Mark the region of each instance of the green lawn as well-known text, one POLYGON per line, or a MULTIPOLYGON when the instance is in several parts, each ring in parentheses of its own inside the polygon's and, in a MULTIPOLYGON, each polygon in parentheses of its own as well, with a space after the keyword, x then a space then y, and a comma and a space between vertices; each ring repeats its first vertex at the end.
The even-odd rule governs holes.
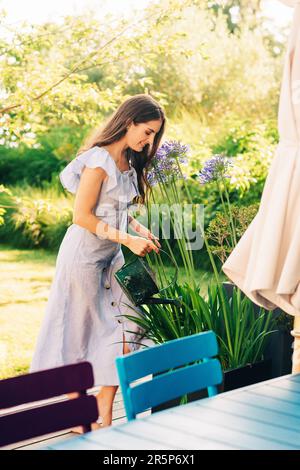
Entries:
MULTIPOLYGON (((55 270, 55 264, 56 254, 41 249, 31 250, 16 249, 0 244, 0 329, 1 333, 0 342, 0 378, 5 378, 24 373, 28 371, 35 345, 36 340, 45 309, 51 283, 55 270)), ((201 283, 201 293, 205 293, 207 282, 210 278, 203 271, 197 270, 194 277, 201 283)), ((185 280, 184 270, 180 269, 178 278, 181 282, 185 280)), ((172 277, 173 268, 169 267, 166 273, 172 277)))
POLYGON ((1 333, 0 342, 0 379, 26 372, 29 366, 33 352, 36 339, 43 315, 51 282, 54 272, 56 255, 43 250, 22 250, 10 248, 4 245, 0 245, 0 329, 1 333))

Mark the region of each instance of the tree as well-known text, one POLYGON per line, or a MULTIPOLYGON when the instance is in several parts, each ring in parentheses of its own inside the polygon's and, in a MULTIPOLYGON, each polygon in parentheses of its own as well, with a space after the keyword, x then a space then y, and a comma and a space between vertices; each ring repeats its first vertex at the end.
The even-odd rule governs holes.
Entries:
MULTIPOLYGON (((90 15, 77 17, 65 17, 63 25, 48 23, 40 25, 24 25, 18 30, 11 30, 12 38, 0 42, 0 73, 2 80, 0 87, 0 113, 5 136, 13 133, 16 139, 29 141, 34 132, 43 132, 49 127, 63 121, 82 126, 88 123, 92 125, 101 117, 111 112, 126 94, 130 77, 136 76, 138 69, 143 71, 146 65, 154 59, 157 50, 163 53, 171 49, 179 54, 183 51, 176 45, 183 33, 177 32, 172 35, 165 34, 168 25, 180 17, 181 11, 191 2, 188 0, 164 0, 158 9, 156 5, 150 5, 141 18, 133 20, 114 19, 105 17, 101 23, 90 15)), ((148 91, 152 81, 142 73, 139 83, 139 92, 148 91)), ((151 90, 154 96, 164 99, 163 94, 156 90, 151 90)))

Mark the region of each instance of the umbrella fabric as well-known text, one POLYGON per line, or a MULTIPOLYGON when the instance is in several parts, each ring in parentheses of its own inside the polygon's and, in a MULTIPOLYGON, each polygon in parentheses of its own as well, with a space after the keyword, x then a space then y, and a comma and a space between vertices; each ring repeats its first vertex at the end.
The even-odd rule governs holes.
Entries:
POLYGON ((293 23, 288 45, 281 90, 278 121, 280 140, 270 167, 264 188, 258 212, 230 255, 222 267, 225 274, 256 304, 270 310, 279 307, 288 314, 295 316, 300 316, 300 0, 285 0, 281 2, 294 7, 293 23))

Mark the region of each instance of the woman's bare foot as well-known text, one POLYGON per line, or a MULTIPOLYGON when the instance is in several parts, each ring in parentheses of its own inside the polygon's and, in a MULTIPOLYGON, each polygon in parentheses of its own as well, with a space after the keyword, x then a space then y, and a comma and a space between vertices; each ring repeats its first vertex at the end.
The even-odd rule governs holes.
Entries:
MULTIPOLYGON (((71 428, 71 430, 69 431, 79 434, 84 434, 83 427, 81 426, 76 426, 78 427, 71 428)), ((102 428, 102 424, 95 422, 97 423, 92 423, 91 426, 92 431, 102 428)))
POLYGON ((98 405, 99 416, 101 417, 102 421, 102 427, 107 427, 112 425, 113 404, 114 400, 118 387, 119 386, 101 386, 100 390, 96 397, 98 405))
POLYGON ((104 395, 100 393, 96 396, 98 405, 99 413, 101 413, 102 422, 101 427, 106 427, 111 425, 112 423, 112 403, 111 399, 107 400, 107 397, 103 396, 104 395))

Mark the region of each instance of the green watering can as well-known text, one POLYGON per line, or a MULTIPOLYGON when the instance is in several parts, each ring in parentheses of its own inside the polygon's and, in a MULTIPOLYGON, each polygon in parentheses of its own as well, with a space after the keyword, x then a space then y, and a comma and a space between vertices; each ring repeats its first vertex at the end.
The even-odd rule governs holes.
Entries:
POLYGON ((159 293, 161 293, 174 285, 177 279, 178 272, 178 268, 168 253, 160 249, 160 252, 166 253, 176 268, 175 274, 173 279, 169 285, 161 289, 157 285, 155 277, 155 274, 143 257, 136 255, 134 260, 126 263, 118 270, 113 274, 122 289, 135 306, 146 304, 173 304, 177 306, 181 306, 181 296, 177 299, 161 298, 153 298, 152 295, 159 293))

